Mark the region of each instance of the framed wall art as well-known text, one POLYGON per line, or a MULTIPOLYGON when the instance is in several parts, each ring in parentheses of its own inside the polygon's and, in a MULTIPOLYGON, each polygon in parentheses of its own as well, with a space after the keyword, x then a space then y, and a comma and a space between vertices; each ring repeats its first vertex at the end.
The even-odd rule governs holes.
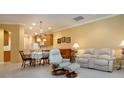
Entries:
POLYGON ((62 43, 66 43, 65 42, 66 37, 62 37, 61 40, 62 43))
POLYGON ((71 37, 66 37, 65 42, 67 43, 71 43, 71 37))
POLYGON ((61 38, 58 38, 57 40, 57 44, 61 44, 61 38))

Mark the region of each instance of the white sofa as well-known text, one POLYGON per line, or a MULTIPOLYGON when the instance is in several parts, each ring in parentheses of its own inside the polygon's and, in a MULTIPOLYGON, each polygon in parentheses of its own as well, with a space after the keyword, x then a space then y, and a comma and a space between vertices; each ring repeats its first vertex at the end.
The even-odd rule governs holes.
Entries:
POLYGON ((79 63, 81 67, 86 67, 90 68, 95 69, 106 71, 112 72, 113 70, 113 63, 115 59, 115 51, 112 49, 108 48, 96 49, 92 48, 88 48, 83 50, 78 51, 76 59, 77 63, 79 63))

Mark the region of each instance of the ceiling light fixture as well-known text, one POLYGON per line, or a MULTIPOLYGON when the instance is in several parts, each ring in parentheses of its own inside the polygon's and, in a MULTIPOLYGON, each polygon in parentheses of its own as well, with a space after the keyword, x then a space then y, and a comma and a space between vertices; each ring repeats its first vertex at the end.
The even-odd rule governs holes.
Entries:
POLYGON ((42 22, 41 20, 40 22, 40 34, 42 34, 43 33, 42 22))
POLYGON ((35 34, 38 38, 37 37, 37 42, 39 42, 40 46, 44 45, 44 42, 47 41, 45 38, 42 40, 41 41, 41 36, 44 35, 42 25, 42 23, 44 22, 40 21, 40 30, 39 28, 40 33, 35 33, 35 34))
MULTIPOLYGON (((35 33, 35 35, 41 36, 41 35, 43 32, 42 25, 42 21, 40 21, 40 26, 39 33, 35 33)), ((33 25, 33 24, 32 23, 32 25, 33 25)))
POLYGON ((51 30, 52 28, 53 27, 48 27, 48 30, 51 30))
POLYGON ((38 35, 38 33, 35 33, 35 35, 38 35))
POLYGON ((35 33, 36 36, 38 36, 37 41, 37 42, 41 42, 41 38, 40 40, 41 35, 43 32, 42 25, 42 21, 40 21, 40 26, 39 33, 35 33))
POLYGON ((37 42, 41 42, 41 39, 39 38, 38 37, 37 42))
POLYGON ((32 23, 33 26, 36 26, 36 23, 32 23))
POLYGON ((44 42, 48 40, 44 39, 43 39, 44 42))
POLYGON ((32 28, 34 27, 29 27, 30 30, 34 29, 32 28))

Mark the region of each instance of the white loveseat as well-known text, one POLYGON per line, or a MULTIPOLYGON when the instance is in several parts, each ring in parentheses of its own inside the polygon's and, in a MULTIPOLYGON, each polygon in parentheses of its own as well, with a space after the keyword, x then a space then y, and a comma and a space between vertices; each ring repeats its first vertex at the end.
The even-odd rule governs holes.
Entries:
POLYGON ((83 50, 78 51, 76 59, 77 63, 79 63, 81 67, 86 67, 90 68, 95 69, 106 71, 112 72, 113 70, 113 63, 115 59, 115 51, 112 49, 108 48, 96 49, 92 48, 88 48, 83 50))

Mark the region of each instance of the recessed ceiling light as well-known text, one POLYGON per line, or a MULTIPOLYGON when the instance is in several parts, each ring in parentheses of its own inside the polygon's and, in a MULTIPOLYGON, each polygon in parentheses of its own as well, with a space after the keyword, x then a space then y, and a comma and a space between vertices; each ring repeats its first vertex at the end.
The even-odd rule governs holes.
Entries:
POLYGON ((36 23, 32 23, 33 26, 36 26, 36 23))
POLYGON ((38 33, 35 33, 35 35, 38 35, 38 33))
POLYGON ((31 30, 34 28, 30 27, 28 28, 31 30))
POLYGON ((48 27, 48 30, 51 30, 52 28, 53 27, 48 27))
POLYGON ((28 37, 28 34, 24 34, 25 37, 28 37))

